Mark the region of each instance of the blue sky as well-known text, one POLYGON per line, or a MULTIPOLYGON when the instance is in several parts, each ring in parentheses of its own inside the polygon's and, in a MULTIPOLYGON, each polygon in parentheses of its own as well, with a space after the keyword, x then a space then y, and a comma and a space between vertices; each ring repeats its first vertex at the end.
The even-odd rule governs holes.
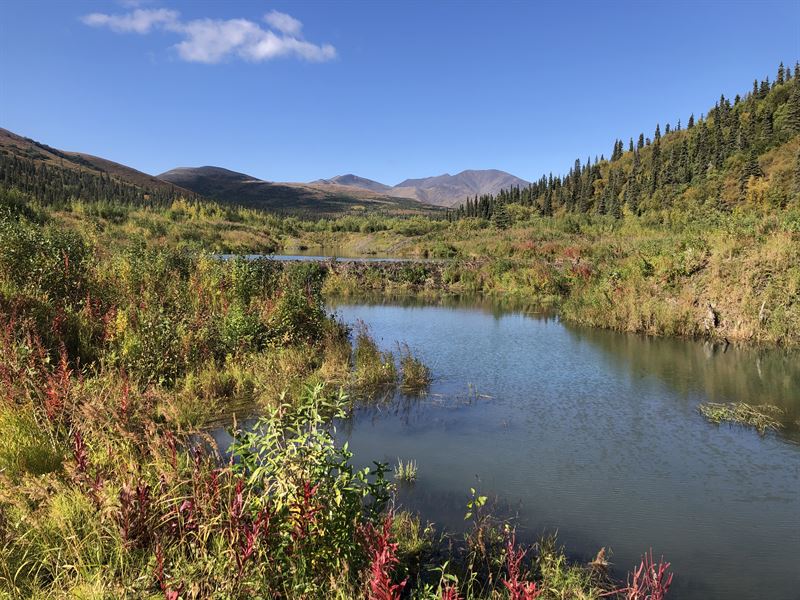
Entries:
POLYGON ((773 77, 779 63, 800 59, 800 2, 538 2, 519 3, 439 2, 191 2, 143 0, 48 2, 3 0, 0 4, 0 126, 56 147, 99 155, 154 174, 178 166, 218 165, 270 180, 303 181, 351 172, 387 183, 472 168, 500 168, 527 179, 566 171, 576 158, 610 153, 615 138, 652 134, 654 126, 708 110, 719 96, 747 92, 754 78, 773 77))

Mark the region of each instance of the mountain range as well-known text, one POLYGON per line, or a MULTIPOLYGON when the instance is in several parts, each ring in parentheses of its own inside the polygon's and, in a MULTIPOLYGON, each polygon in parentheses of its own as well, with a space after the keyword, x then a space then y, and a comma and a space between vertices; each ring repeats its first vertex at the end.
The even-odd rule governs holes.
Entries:
POLYGON ((267 182, 248 175, 216 167, 207 166, 194 168, 184 167, 171 170, 156 176, 161 179, 205 196, 223 201, 253 202, 269 196, 303 192, 310 194, 326 193, 361 199, 370 199, 375 201, 396 202, 400 199, 412 200, 425 205, 441 207, 452 207, 460 205, 470 196, 498 193, 502 189, 527 186, 528 182, 503 171, 495 170, 466 170, 454 175, 446 174, 425 178, 407 179, 393 186, 352 174, 341 175, 327 179, 320 179, 305 183, 279 183, 267 182))
POLYGON ((411 198, 423 203, 437 206, 450 207, 458 206, 470 196, 490 194, 497 194, 500 190, 518 186, 522 188, 528 186, 529 182, 503 171, 490 169, 488 170, 466 170, 454 175, 446 174, 425 178, 407 179, 393 186, 351 174, 341 175, 328 179, 315 180, 312 184, 333 184, 359 188, 392 196, 411 198))
POLYGON ((411 213, 461 205, 469 196, 492 194, 513 186, 526 187, 528 182, 501 170, 467 170, 455 175, 446 174, 425 178, 407 179, 394 186, 351 174, 307 182, 280 182, 266 181, 250 175, 215 166, 181 167, 153 176, 119 163, 84 153, 60 150, 0 128, 0 157, 29 164, 35 168, 64 169, 81 177, 90 176, 125 187, 132 194, 144 198, 159 197, 162 201, 181 196, 197 196, 222 202, 251 206, 264 209, 325 215, 339 214, 353 210, 380 210, 397 213, 411 213))

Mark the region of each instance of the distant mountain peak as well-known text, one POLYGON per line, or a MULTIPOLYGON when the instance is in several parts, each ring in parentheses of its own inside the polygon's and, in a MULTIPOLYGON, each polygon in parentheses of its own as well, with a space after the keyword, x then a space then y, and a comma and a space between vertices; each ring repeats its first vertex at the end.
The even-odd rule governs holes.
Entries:
POLYGON ((501 190, 516 186, 525 187, 530 183, 504 171, 493 169, 479 170, 473 169, 467 169, 455 175, 445 174, 427 178, 407 179, 393 187, 395 194, 416 197, 419 201, 432 204, 451 207, 460 205, 470 196, 489 194, 496 194, 501 190))
POLYGON ((310 183, 317 184, 340 185, 359 188, 381 193, 389 191, 392 187, 385 184, 350 173, 336 176, 329 179, 321 179, 310 183))

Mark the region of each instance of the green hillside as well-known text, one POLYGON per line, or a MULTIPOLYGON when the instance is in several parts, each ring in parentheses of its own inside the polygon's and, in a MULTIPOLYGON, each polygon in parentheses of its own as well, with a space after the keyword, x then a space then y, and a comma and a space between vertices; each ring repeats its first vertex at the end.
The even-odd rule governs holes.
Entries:
POLYGON ((655 126, 652 136, 641 133, 627 142, 615 140, 610 158, 578 160, 565 176, 545 175, 528 187, 507 189, 496 195, 471 198, 454 213, 454 217, 493 217, 497 205, 514 203, 529 207, 540 214, 578 213, 607 214, 619 219, 624 213, 639 214, 670 208, 688 208, 705 205, 725 211, 743 203, 779 208, 798 202, 800 186, 800 65, 796 65, 793 73, 781 64, 774 80, 754 81, 751 91, 732 100, 723 96, 706 115, 689 115, 684 122, 655 126))

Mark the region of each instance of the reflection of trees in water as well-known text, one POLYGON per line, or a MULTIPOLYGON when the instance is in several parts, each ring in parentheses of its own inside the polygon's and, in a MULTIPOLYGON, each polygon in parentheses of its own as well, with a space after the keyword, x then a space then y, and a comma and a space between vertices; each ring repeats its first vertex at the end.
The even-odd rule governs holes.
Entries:
POLYGON ((556 318, 553 310, 536 303, 530 302, 514 296, 490 296, 483 294, 468 294, 432 296, 428 297, 417 295, 395 295, 383 293, 366 293, 342 298, 328 298, 328 304, 331 309, 335 310, 337 306, 344 305, 411 307, 437 307, 480 311, 492 315, 497 318, 513 313, 522 313, 548 321, 556 318))
POLYGON ((686 398, 692 394, 702 394, 711 402, 744 402, 755 405, 770 404, 778 406, 785 411, 782 421, 789 431, 798 429, 796 422, 800 415, 800 352, 792 351, 727 346, 710 342, 660 338, 618 333, 586 328, 567 327, 571 334, 578 340, 585 341, 602 350, 605 357, 621 370, 627 370, 633 375, 653 375, 686 398))
POLYGON ((435 413, 441 418, 444 411, 472 406, 478 402, 490 400, 490 396, 478 393, 476 388, 468 384, 463 392, 443 394, 439 393, 425 393, 414 395, 406 394, 391 389, 377 398, 355 400, 353 411, 344 419, 340 421, 339 430, 349 438, 357 423, 368 422, 374 424, 379 421, 388 418, 398 421, 406 426, 418 425, 430 422, 431 416, 435 413))

